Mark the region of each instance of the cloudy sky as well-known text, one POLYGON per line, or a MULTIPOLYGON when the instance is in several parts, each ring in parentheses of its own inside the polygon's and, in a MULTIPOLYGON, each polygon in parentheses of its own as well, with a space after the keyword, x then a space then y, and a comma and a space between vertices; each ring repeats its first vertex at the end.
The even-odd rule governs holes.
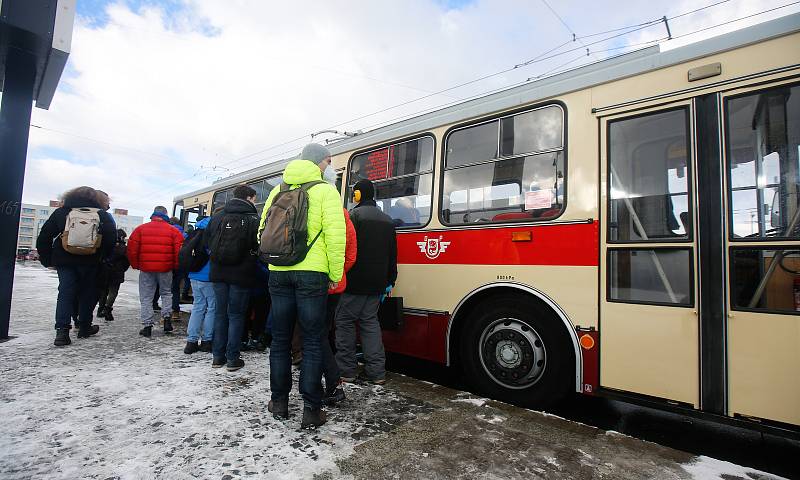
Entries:
MULTIPOLYGON (((598 33, 687 13, 720 0, 638 1, 616 0, 385 0, 316 1, 220 0, 77 0, 77 16, 69 62, 49 111, 34 109, 23 199, 27 203, 45 203, 71 187, 86 183, 111 193, 113 206, 146 216, 156 204, 171 205, 173 196, 208 185, 215 179, 298 153, 313 132, 332 127, 341 130, 365 130, 401 117, 644 46, 666 36, 661 22, 641 29, 598 33), (437 92, 532 60, 559 46, 544 59, 441 94, 437 92)), ((672 35, 682 37, 662 45, 669 48, 799 11, 798 4, 690 35, 695 31, 788 4, 793 0, 730 0, 717 6, 670 20, 672 35)))

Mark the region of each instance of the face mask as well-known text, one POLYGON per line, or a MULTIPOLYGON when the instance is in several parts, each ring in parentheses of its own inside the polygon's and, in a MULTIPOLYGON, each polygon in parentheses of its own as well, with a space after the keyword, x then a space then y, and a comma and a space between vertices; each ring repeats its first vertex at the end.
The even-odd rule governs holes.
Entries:
POLYGON ((336 184, 337 176, 335 169, 330 165, 328 165, 324 171, 323 174, 323 179, 327 182, 333 185, 335 185, 336 184))

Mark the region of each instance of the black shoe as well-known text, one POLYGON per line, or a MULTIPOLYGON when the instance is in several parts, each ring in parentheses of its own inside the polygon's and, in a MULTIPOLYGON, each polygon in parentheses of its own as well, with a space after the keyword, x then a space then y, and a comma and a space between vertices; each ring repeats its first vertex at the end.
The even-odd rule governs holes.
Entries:
POLYGON ((79 327, 79 331, 77 337, 80 338, 87 338, 98 333, 99 331, 99 326, 89 324, 87 325, 84 324, 79 327))
POLYGON ((327 406, 334 406, 338 403, 346 399, 343 388, 340 386, 336 386, 333 390, 326 392, 323 398, 323 403, 327 406))
POLYGON ((197 343, 189 341, 186 345, 184 349, 184 353, 187 354, 192 354, 196 352, 200 349, 197 343))
POLYGON ((220 368, 224 366, 227 362, 226 358, 224 357, 214 357, 212 360, 212 368, 220 368))
POLYGON ((100 307, 97 312, 96 315, 97 318, 104 318, 106 314, 106 310, 104 307, 100 307))
POLYGON ((227 366, 226 368, 228 372, 232 372, 241 369, 245 364, 245 362, 240 358, 233 361, 231 361, 227 362, 227 366))
POLYGON ((152 333, 152 325, 148 325, 148 326, 143 327, 139 332, 140 335, 146 337, 151 337, 152 333))
POLYGON ((104 313, 104 317, 107 322, 114 321, 114 318, 112 312, 113 309, 108 307, 104 313))
POLYGON ((273 417, 280 420, 286 419, 289 417, 288 408, 288 401, 284 400, 270 400, 268 404, 268 411, 273 414, 273 417))
POLYGON ((173 331, 173 328, 171 320, 169 318, 165 317, 164 319, 164 323, 163 328, 164 333, 168 333, 173 331))
POLYGON ((56 332, 56 337, 54 341, 54 346, 65 346, 71 344, 71 340, 69 334, 69 328, 59 328, 56 332))
POLYGON ((201 341, 200 345, 199 346, 199 350, 203 352, 212 352, 213 342, 214 341, 201 341))
POLYGON ((248 342, 244 341, 240 343, 242 344, 241 345, 240 350, 243 351, 247 351, 251 350, 251 348, 248 342))
POLYGON ((301 428, 306 429, 315 429, 320 426, 326 423, 327 417, 326 412, 319 408, 313 409, 315 408, 305 407, 303 411, 303 416, 301 424, 301 428))

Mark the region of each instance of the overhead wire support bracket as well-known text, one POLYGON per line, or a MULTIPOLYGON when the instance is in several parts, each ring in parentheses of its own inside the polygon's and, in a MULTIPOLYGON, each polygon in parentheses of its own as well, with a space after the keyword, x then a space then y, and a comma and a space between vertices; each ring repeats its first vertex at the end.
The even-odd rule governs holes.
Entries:
POLYGON ((667 40, 671 40, 673 38, 672 37, 669 25, 668 20, 666 16, 663 16, 662 19, 666 29, 668 37, 667 40))

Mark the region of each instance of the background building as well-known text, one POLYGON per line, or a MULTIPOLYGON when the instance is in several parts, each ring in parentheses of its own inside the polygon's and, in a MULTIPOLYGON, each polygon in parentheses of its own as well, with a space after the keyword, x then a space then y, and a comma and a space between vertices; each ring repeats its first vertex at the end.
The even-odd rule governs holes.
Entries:
MULTIPOLYGON (((35 248, 36 243, 40 230, 46 221, 55 209, 59 207, 60 202, 51 199, 48 206, 23 203, 21 208, 20 223, 18 235, 17 254, 21 254, 26 253, 35 248)), ((112 215, 118 228, 122 228, 129 236, 135 227, 143 223, 143 217, 139 216, 132 216, 128 215, 128 211, 124 209, 112 209, 112 215)))

